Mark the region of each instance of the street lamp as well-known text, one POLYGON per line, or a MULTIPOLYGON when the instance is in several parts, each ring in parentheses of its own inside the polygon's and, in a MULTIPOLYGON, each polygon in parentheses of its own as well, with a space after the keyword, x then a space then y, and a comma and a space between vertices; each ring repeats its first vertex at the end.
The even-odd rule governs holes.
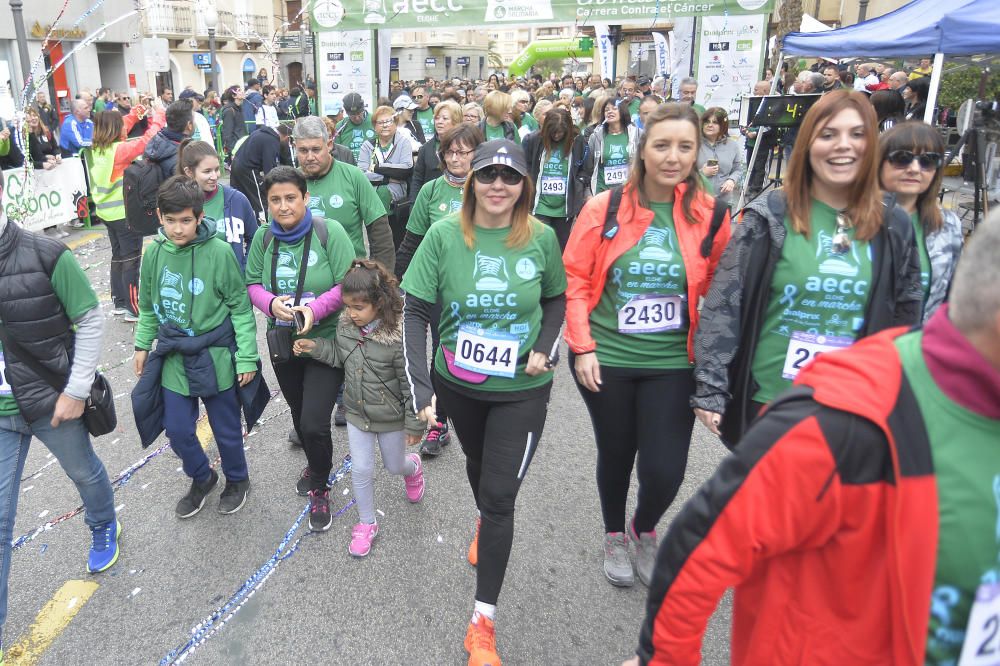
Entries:
POLYGON ((204 19, 208 32, 209 37, 210 59, 210 75, 209 84, 211 89, 218 91, 217 80, 216 48, 215 35, 219 17, 215 5, 214 0, 207 4, 204 14, 204 19))
POLYGON ((26 36, 23 20, 23 14, 22 10, 23 4, 23 0, 9 0, 9 4, 12 11, 16 39, 23 78, 23 84, 26 85, 30 75, 31 67, 29 60, 26 36))

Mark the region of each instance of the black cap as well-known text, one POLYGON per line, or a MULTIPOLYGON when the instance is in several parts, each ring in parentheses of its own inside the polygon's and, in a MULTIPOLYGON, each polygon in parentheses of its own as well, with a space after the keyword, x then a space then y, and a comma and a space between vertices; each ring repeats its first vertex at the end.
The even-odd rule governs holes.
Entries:
POLYGON ((472 166, 474 172, 492 165, 500 165, 512 168, 523 176, 528 175, 528 171, 525 154, 522 148, 514 142, 504 139, 497 139, 481 143, 475 150, 472 166))
POLYGON ((350 114, 363 112, 365 109, 364 101, 358 92, 352 92, 343 97, 343 106, 346 113, 350 114))
POLYGON ((179 94, 178 99, 195 99, 199 101, 203 101, 205 97, 194 90, 186 89, 179 94))
POLYGON ((651 85, 652 81, 649 77, 645 75, 640 75, 637 80, 637 85, 641 87, 651 85))

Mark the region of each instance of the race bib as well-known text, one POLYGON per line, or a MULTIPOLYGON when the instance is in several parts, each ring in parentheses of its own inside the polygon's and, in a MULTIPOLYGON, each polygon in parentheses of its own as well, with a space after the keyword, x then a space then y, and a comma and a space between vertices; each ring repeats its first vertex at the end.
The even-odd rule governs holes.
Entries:
POLYGON ((651 294, 635 296, 623 307, 618 312, 618 329, 621 334, 637 334, 654 333, 678 329, 682 327, 685 297, 678 295, 667 296, 651 294))
POLYGON ((798 331, 794 331, 788 346, 782 374, 783 378, 791 380, 795 378, 799 372, 817 356, 823 353, 848 347, 855 341, 849 337, 826 336, 798 331))
POLYGON ((3 352, 0 352, 0 396, 10 396, 13 394, 11 386, 7 377, 7 374, 3 352))
POLYGON ((1000 584, 993 583, 979 585, 967 624, 965 637, 958 666, 994 666, 1000 663, 1000 584))
POLYGON ((604 180, 606 185, 615 185, 624 183, 628 177, 628 165, 621 165, 617 166, 604 166, 604 180))
MULTIPOLYGON (((304 292, 300 300, 299 304, 304 306, 316 300, 315 294, 311 292, 304 292)), ((275 319, 275 326, 294 326, 294 321, 288 322, 277 319, 275 319)), ((289 295, 294 297, 294 293, 289 295)), ((317 321, 314 326, 318 323, 317 321)))
POLYGON ((562 196, 566 195, 567 187, 567 179, 562 177, 554 176, 542 176, 540 180, 540 191, 542 195, 562 196))
POLYGON ((458 367, 471 371, 492 376, 511 378, 515 377, 519 345, 519 339, 515 336, 505 332, 493 330, 486 330, 472 324, 461 324, 456 344, 455 363, 458 367))

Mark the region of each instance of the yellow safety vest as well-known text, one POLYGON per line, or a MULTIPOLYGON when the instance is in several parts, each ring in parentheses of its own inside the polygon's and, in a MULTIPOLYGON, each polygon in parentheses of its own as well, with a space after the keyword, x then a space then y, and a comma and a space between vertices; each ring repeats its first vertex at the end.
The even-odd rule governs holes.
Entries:
POLYGON ((123 194, 123 178, 119 177, 115 182, 111 183, 111 177, 114 167, 116 149, 120 142, 116 142, 103 151, 94 150, 92 154, 92 162, 90 166, 91 186, 91 196, 96 206, 96 213, 102 220, 113 221, 125 219, 126 215, 123 194))

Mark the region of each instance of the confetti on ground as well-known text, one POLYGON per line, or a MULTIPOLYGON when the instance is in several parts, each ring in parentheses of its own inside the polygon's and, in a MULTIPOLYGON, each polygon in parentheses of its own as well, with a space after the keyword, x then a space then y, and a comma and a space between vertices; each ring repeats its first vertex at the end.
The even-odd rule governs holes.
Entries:
POLYGON ((141 589, 140 587, 135 587, 131 592, 129 596, 130 598, 134 597, 138 594, 140 593, 141 589))
POLYGON ((124 508, 125 504, 121 504, 115 507, 115 509, 116 513, 121 511, 124 508))
POLYGON ((28 486, 23 489, 23 493, 24 491, 25 493, 33 489, 35 487, 32 485, 30 486, 28 486))
POLYGON ((443 543, 443 536, 439 534, 437 537, 437 542, 439 543, 443 543))
POLYGON ((38 515, 38 518, 43 518, 49 514, 50 513, 47 509, 43 511, 38 515))
POLYGON ((385 514, 382 510, 376 509, 376 512, 383 517, 385 516, 385 514))

